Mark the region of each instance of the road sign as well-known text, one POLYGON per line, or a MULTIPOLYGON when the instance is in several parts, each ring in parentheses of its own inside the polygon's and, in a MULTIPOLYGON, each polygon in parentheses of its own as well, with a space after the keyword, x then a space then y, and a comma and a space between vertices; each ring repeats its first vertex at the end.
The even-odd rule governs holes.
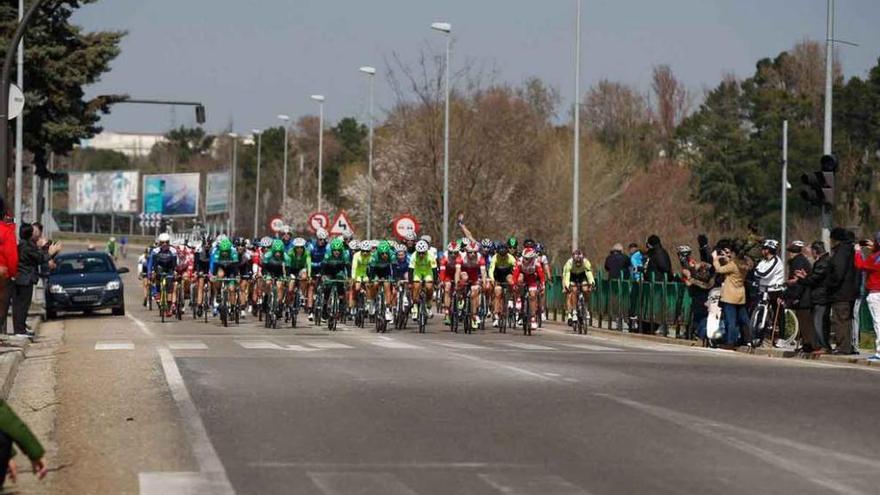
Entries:
POLYGON ((309 216, 308 221, 308 227, 312 232, 316 232, 320 229, 326 229, 330 223, 330 219, 328 214, 323 212, 314 212, 309 216))
POLYGON ((162 222, 163 215, 160 213, 139 213, 140 225, 142 227, 157 227, 161 226, 162 222))
POLYGON ((24 96, 20 88, 19 88, 14 84, 10 84, 9 90, 8 109, 8 120, 13 120, 19 116, 23 110, 25 102, 24 96))
POLYGON ((349 233, 354 234, 354 228, 350 220, 347 215, 347 213, 343 210, 338 213, 330 228, 329 233, 333 235, 344 235, 345 233, 349 233))
POLYGON ((279 216, 271 218, 269 226, 271 230, 276 233, 280 232, 283 229, 284 225, 283 219, 279 216))
POLYGON ((405 214, 397 216, 392 222, 392 229, 395 235, 401 240, 405 240, 409 233, 417 234, 420 228, 418 221, 411 215, 405 214))

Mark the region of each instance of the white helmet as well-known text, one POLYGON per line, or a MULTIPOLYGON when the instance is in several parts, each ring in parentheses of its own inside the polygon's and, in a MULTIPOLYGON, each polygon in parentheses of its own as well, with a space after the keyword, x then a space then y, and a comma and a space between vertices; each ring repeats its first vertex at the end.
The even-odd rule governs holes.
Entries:
POLYGON ((260 246, 264 248, 268 248, 272 245, 273 241, 274 240, 270 237, 266 236, 260 239, 260 246))
POLYGON ((306 246, 306 242, 304 238, 298 237, 293 240, 293 247, 295 248, 299 247, 303 248, 306 246))
POLYGON ((779 243, 777 240, 773 239, 768 239, 766 240, 765 240, 762 247, 770 250, 774 253, 778 252, 779 243))
POLYGON ((418 238, 415 232, 414 231, 410 231, 405 234, 405 240, 408 241, 414 241, 418 238))
POLYGON ((111 236, 109 239, 109 242, 115 242, 116 240, 116 238, 111 236))
POLYGON ((318 229, 316 232, 316 238, 320 240, 327 240, 329 236, 328 232, 324 229, 318 229))
POLYGON ((416 252, 421 253, 425 253, 429 250, 429 246, 427 242, 425 240, 421 240, 416 243, 415 248, 416 252))
POLYGON ((170 243, 171 239, 169 234, 163 232, 158 236, 157 241, 160 243, 170 243))
POLYGON ((352 251, 356 251, 359 249, 360 245, 360 241, 356 240, 351 240, 348 244, 349 250, 352 251))

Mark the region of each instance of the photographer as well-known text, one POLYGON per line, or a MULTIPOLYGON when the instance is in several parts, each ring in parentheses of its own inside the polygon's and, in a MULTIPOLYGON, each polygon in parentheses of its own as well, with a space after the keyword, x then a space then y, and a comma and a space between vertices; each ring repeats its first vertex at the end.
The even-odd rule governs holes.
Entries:
POLYGON ((795 273, 802 272, 807 275, 812 269, 811 263, 804 253, 805 245, 802 241, 794 241, 785 249, 789 253, 788 268, 789 277, 786 283, 785 304, 794 311, 798 323, 801 351, 808 353, 814 352, 820 348, 815 338, 812 314, 812 303, 810 297, 810 291, 804 286, 798 283, 799 280, 795 273))
POLYGON ((726 332, 726 348, 732 349, 739 345, 741 338, 741 331, 748 328, 748 314, 746 310, 746 297, 744 284, 747 273, 752 270, 752 264, 750 259, 740 254, 740 250, 731 242, 720 241, 718 246, 712 253, 713 265, 717 274, 724 277, 721 294, 721 303, 726 332))
POLYGON ((872 318, 875 335, 875 354, 869 357, 869 361, 880 362, 880 231, 874 234, 874 239, 862 241, 855 246, 854 266, 866 274, 865 288, 868 293, 866 301, 872 318))
POLYGON ((15 335, 27 335, 26 321, 33 294, 33 286, 38 282, 40 270, 43 265, 48 265, 63 246, 59 243, 50 244, 46 239, 41 237, 41 230, 28 223, 23 223, 19 233, 20 241, 18 247, 18 272, 15 278, 13 292, 13 326, 15 335))
POLYGON ((706 328, 709 312, 707 305, 709 294, 715 283, 713 267, 707 263, 695 260, 692 255, 692 250, 688 245, 678 247, 677 252, 682 268, 681 274, 683 281, 688 288, 689 294, 692 300, 692 316, 688 332, 692 339, 695 329, 698 336, 702 339, 706 339, 706 328))

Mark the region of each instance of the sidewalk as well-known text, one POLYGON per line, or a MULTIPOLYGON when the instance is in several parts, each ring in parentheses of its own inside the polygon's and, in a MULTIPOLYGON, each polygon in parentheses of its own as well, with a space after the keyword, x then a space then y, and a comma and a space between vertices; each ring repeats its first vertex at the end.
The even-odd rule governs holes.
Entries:
MULTIPOLYGON (((873 349, 860 349, 859 354, 850 356, 820 355, 809 353, 797 352, 787 349, 764 347, 755 349, 745 346, 734 349, 733 351, 758 356, 763 356, 781 358, 790 358, 855 365, 880 367, 880 362, 871 362, 866 359, 875 353, 873 349)), ((702 347, 702 343, 698 340, 691 340, 646 334, 642 334, 603 329, 592 326, 589 329, 589 334, 601 335, 626 340, 638 340, 664 344, 677 345, 689 347, 702 347)), ((545 329, 549 329, 553 331, 572 333, 571 327, 563 323, 554 321, 548 321, 543 323, 545 329)))

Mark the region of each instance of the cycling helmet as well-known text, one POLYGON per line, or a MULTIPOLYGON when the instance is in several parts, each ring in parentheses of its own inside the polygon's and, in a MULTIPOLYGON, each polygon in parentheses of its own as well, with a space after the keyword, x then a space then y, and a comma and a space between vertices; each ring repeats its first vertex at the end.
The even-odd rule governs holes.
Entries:
POLYGON ((530 238, 526 238, 523 242, 523 247, 526 248, 534 248, 535 246, 535 242, 534 240, 530 238))
POLYGON ((511 236, 507 241, 507 246, 511 249, 516 249, 518 246, 518 242, 516 237, 511 236))
POLYGON ((480 245, 475 242, 469 242, 465 245, 465 249, 468 254, 474 254, 478 252, 480 247, 480 245))
POLYGON ((408 231, 404 237, 406 241, 415 241, 417 240, 417 236, 415 232, 413 231, 408 231))
POLYGON ((219 241, 218 246, 218 250, 223 252, 227 252, 231 250, 233 246, 231 241, 227 238, 224 238, 219 241))
POLYGON ((266 237, 261 238, 259 244, 262 248, 268 248, 272 245, 273 241, 274 240, 270 237, 266 236, 266 237))
POLYGON ((327 240, 329 236, 328 232, 324 229, 318 229, 316 232, 316 238, 319 240, 327 240))
POLYGON ((381 254, 390 254, 392 250, 392 246, 391 245, 388 241, 383 240, 378 244, 377 249, 378 253, 381 254))
POLYGON ((525 248, 522 253, 522 257, 526 260, 532 260, 536 259, 537 255, 538 255, 536 251, 532 248, 525 248))
POLYGON ((160 243, 170 243, 171 239, 169 234, 167 233, 162 233, 158 236, 157 241, 160 243))
POLYGON ((540 254, 543 254, 545 246, 541 243, 536 243, 535 247, 536 251, 540 254))
POLYGON ((395 252, 398 254, 402 253, 406 253, 408 250, 406 245, 401 244, 397 244, 395 247, 395 252))
POLYGON ((447 247, 447 253, 455 253, 457 250, 457 246, 455 241, 453 241, 449 243, 447 247))
POLYGON ((349 250, 351 251, 355 251, 359 250, 361 244, 360 241, 355 240, 351 240, 348 244, 349 250))
POLYGON ((305 248, 306 244, 306 240, 302 237, 298 237, 293 240, 293 244, 292 244, 294 248, 305 248))
POLYGON ((432 241, 432 240, 431 236, 426 234, 421 236, 420 239, 424 241, 430 245, 432 241))
POLYGON ((420 240, 416 243, 415 248, 416 252, 421 253, 425 253, 429 250, 429 246, 427 242, 424 240, 420 240))
POLYGON ((342 239, 336 238, 338 239, 334 239, 330 244, 330 247, 331 251, 340 251, 344 250, 345 247, 344 242, 342 239))
POLYGON ((762 248, 768 249, 774 253, 778 252, 779 243, 777 240, 773 239, 768 239, 763 242, 762 248))
POLYGON ((274 240, 271 246, 271 251, 274 252, 283 252, 284 250, 284 244, 282 240, 278 239, 274 240))
POLYGON ((489 250, 493 247, 493 243, 491 239, 485 238, 480 243, 481 247, 485 250, 489 250))
POLYGON ((682 245, 677 248, 677 252, 679 256, 686 256, 691 254, 692 250, 690 246, 686 245, 682 245))
POLYGON ((220 234, 216 237, 216 241, 219 242, 223 240, 224 239, 229 239, 227 238, 229 237, 224 234, 220 234))
POLYGON ((354 234, 351 230, 346 230, 342 235, 343 239, 347 242, 353 240, 354 234))
POLYGON ((116 238, 111 236, 109 239, 109 242, 115 242, 116 240, 116 238))

